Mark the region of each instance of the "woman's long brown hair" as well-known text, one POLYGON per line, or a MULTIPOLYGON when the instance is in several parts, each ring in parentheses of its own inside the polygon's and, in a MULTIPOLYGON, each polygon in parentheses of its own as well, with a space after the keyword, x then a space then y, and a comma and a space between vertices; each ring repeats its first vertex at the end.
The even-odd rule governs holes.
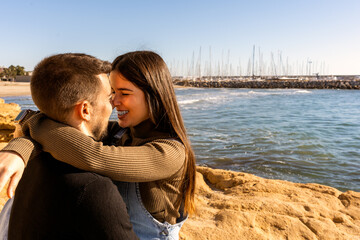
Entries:
POLYGON ((136 51, 127 53, 116 58, 112 64, 112 70, 120 73, 128 80, 141 89, 144 93, 150 109, 150 118, 156 125, 156 129, 162 131, 170 133, 172 137, 179 139, 184 144, 186 153, 186 164, 182 182, 180 187, 181 193, 186 193, 183 195, 184 203, 184 211, 191 214, 195 211, 194 195, 195 191, 195 181, 196 171, 195 156, 187 136, 184 124, 176 98, 172 80, 170 73, 166 64, 158 54, 150 51, 136 51))

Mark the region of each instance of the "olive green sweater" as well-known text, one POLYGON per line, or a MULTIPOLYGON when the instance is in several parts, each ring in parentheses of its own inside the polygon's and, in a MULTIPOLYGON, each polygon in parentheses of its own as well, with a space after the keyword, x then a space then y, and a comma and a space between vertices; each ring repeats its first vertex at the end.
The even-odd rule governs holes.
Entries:
MULTIPOLYGON (((183 194, 179 189, 183 174, 185 163, 185 149, 182 143, 170 137, 168 133, 159 132, 155 130, 155 125, 148 120, 141 123, 135 127, 127 129, 124 135, 115 141, 115 146, 109 146, 103 145, 114 139, 113 137, 121 128, 114 122, 110 122, 108 129, 108 137, 101 142, 97 142, 70 126, 51 120, 43 114, 36 114, 23 123, 23 132, 42 145, 44 151, 49 152, 55 158, 82 170, 95 172, 109 177, 114 180, 129 182, 139 182, 142 201, 147 210, 160 222, 166 221, 172 224, 176 223, 176 219, 180 216, 179 211, 181 200, 183 194)), ((36 145, 30 139, 26 137, 12 140, 3 150, 14 151, 21 155, 26 164, 36 145)))

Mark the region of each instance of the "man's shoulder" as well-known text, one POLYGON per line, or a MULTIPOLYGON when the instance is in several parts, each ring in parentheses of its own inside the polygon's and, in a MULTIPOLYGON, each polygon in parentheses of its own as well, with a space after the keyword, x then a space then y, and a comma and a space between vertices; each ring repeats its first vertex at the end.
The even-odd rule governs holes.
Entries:
POLYGON ((64 179, 64 184, 72 188, 85 188, 89 185, 91 184, 104 185, 113 185, 115 186, 110 178, 103 176, 93 172, 79 171, 77 171, 78 169, 74 170, 76 171, 71 172, 66 172, 62 177, 63 181, 64 179))
POLYGON ((25 175, 30 175, 27 177, 34 178, 43 178, 44 181, 50 182, 55 185, 63 185, 68 188, 73 189, 78 188, 82 188, 91 183, 96 182, 104 184, 113 184, 110 178, 103 176, 93 172, 88 172, 74 167, 68 164, 62 162, 55 159, 48 153, 42 152, 29 162, 29 163, 25 170, 25 175))

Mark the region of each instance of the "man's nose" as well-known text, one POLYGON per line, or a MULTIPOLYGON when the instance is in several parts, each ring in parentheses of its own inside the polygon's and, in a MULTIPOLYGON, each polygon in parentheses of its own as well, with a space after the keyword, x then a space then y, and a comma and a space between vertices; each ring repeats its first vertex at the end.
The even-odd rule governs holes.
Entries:
POLYGON ((110 101, 112 108, 113 110, 115 108, 114 99, 112 97, 110 101))

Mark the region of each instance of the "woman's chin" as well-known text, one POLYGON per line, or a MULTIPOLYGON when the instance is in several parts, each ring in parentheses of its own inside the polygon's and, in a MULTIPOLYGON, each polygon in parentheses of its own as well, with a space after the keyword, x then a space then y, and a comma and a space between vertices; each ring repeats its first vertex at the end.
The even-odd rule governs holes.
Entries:
POLYGON ((124 123, 124 121, 118 120, 118 125, 123 128, 129 127, 127 125, 127 124, 124 123))

